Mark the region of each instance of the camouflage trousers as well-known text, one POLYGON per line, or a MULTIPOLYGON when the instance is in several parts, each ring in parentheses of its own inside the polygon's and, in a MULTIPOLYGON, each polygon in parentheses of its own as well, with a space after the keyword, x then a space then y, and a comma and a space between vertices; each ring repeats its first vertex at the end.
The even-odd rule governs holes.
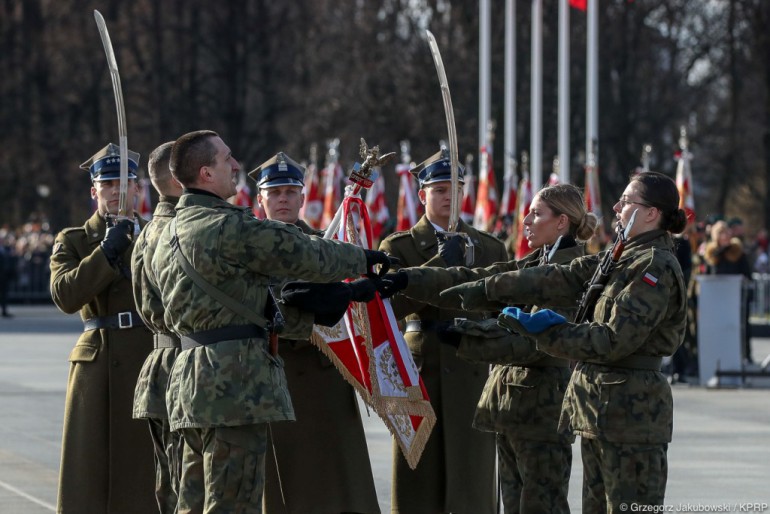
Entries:
POLYGON ((189 428, 181 429, 184 445, 178 507, 179 514, 261 514, 265 474, 265 458, 267 443, 267 424, 259 424, 231 427, 209 428, 189 428))
POLYGON ((663 505, 667 478, 667 444, 655 444, 651 445, 610 443, 606 441, 581 438, 581 453, 584 470, 583 485, 583 512, 615 514, 634 510, 631 504, 656 506, 663 505))
POLYGON ((148 421, 154 448, 154 458, 156 474, 155 485, 155 494, 160 514, 176 514, 183 445, 181 435, 177 432, 170 432, 168 419, 161 419, 149 418, 148 421))
POLYGON ((498 458, 502 497, 506 514, 569 514, 568 493, 572 459, 572 449, 571 444, 522 440, 517 440, 498 432, 497 437, 498 458))

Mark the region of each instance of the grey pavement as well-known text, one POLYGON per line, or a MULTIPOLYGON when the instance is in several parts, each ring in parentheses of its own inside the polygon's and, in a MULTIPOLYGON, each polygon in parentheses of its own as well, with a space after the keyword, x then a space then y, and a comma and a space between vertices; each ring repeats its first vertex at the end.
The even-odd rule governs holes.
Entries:
MULTIPOLYGON (((68 368, 67 358, 79 331, 79 317, 63 315, 51 306, 11 306, 12 319, 0 319, 0 484, 0 514, 33 514, 54 512, 55 508, 64 399, 68 368)), ((770 507, 752 508, 751 503, 770 504, 770 390, 758 379, 748 388, 712 389, 683 385, 674 386, 675 414, 674 440, 669 447, 669 472, 666 504, 682 512, 722 511, 727 512, 770 512, 770 507)), ((389 512, 391 457, 390 435, 375 414, 366 417, 366 409, 362 408, 378 495, 382 512, 389 512)), ((582 475, 579 448, 576 443, 569 499, 573 513, 581 513, 580 492, 582 475)), ((770 353, 770 339, 753 339, 755 357, 761 358, 770 353)))

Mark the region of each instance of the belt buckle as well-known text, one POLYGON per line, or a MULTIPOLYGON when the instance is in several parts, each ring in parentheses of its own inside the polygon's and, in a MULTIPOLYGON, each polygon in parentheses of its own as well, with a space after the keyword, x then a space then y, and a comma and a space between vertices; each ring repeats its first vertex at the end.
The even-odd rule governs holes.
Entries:
POLYGON ((118 328, 123 329, 132 328, 133 325, 132 312, 128 311, 129 312, 122 312, 118 313, 118 328))

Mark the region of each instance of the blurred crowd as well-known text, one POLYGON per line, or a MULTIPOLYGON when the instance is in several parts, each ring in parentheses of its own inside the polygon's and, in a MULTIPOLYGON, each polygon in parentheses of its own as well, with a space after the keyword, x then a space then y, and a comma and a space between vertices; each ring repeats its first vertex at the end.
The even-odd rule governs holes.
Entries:
POLYGON ((0 301, 3 317, 11 317, 7 305, 9 301, 28 302, 50 300, 49 287, 49 259, 51 254, 54 237, 46 220, 32 219, 19 227, 12 227, 6 224, 0 227, 0 301))

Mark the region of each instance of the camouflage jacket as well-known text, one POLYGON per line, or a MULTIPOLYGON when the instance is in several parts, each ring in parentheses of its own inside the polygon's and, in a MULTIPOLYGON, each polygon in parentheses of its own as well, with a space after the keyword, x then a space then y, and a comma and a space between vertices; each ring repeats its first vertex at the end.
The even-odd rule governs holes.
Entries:
MULTIPOLYGON (((683 340, 686 317, 685 287, 680 267, 673 252, 673 242, 668 232, 656 230, 639 235, 629 242, 593 310, 593 321, 579 324, 567 323, 555 326, 533 336, 539 349, 555 356, 579 361, 569 385, 559 430, 618 443, 659 444, 671 441, 673 423, 673 405, 669 383, 659 371, 621 367, 619 361, 630 356, 671 356, 683 340)), ((485 278, 486 296, 492 300, 534 304, 553 307, 572 305, 582 294, 585 283, 590 280, 603 255, 592 255, 573 260, 569 266, 549 265, 485 278)))
MULTIPOLYGON (((164 319, 164 309, 157 282, 151 268, 152 257, 157 247, 162 230, 175 215, 176 198, 161 197, 154 211, 152 220, 147 224, 136 240, 131 263, 133 290, 137 310, 146 325, 155 333, 167 333, 171 332, 164 319)), ((133 418, 149 418, 168 419, 165 396, 169 375, 175 359, 179 352, 179 348, 159 348, 152 351, 147 357, 139 374, 134 395, 133 418)))
MULTIPOLYGON (((366 259, 362 249, 341 243, 304 235, 297 227, 283 223, 255 219, 248 209, 234 206, 212 195, 193 193, 183 195, 177 206, 176 234, 181 251, 203 278, 242 304, 253 307, 255 313, 263 319, 272 277, 286 277, 316 281, 334 281, 358 276, 365 272, 366 259)), ((182 351, 176 360, 170 377, 167 398, 171 428, 233 426, 292 419, 294 415, 286 384, 282 360, 269 354, 264 337, 219 342, 182 351)), ((184 271, 170 246, 172 223, 164 228, 152 260, 152 269, 158 281, 165 310, 165 323, 180 335, 235 325, 248 325, 249 321, 234 313, 202 291, 184 271)), ((295 319, 287 315, 285 337, 308 338, 312 329, 312 314, 295 319)))

